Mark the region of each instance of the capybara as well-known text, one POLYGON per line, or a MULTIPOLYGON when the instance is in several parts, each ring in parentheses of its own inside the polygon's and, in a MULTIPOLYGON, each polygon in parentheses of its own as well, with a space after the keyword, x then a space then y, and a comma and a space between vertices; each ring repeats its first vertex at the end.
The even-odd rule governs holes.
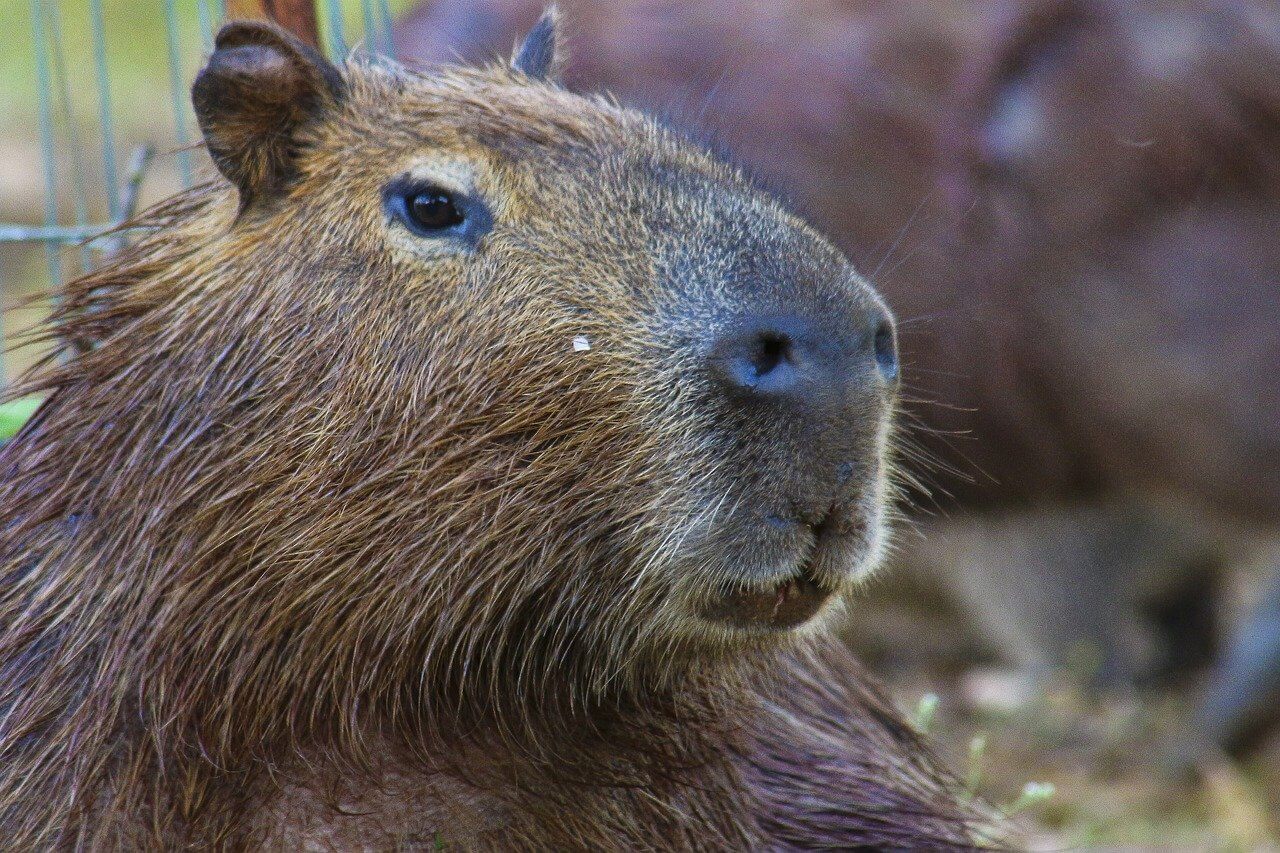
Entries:
MULTIPOLYGON (((1173 619, 1163 642, 1137 606, 1163 613, 1208 601, 1220 564, 1238 565, 1280 530, 1280 321, 1276 287, 1280 271, 1280 7, 1269 0, 1037 0, 900 3, 883 0, 697 0, 689 2, 573 0, 576 86, 600 86, 720 138, 755 171, 780 185, 864 267, 901 316, 906 421, 918 423, 913 440, 932 461, 908 466, 949 519, 922 518, 927 554, 905 541, 904 560, 931 562, 1014 661, 1059 664, 1074 645, 1095 644, 1105 672, 1125 679, 1184 664, 1203 618, 1173 619)), ((401 54, 430 56, 461 44, 464 57, 510 43, 512 28, 534 17, 533 0, 467 0, 422 6, 398 27, 401 54)), ((1263 707, 1268 690, 1241 671, 1232 681, 1254 685, 1221 696, 1212 729, 1233 743, 1249 706, 1263 707)), ((1280 664, 1280 627, 1266 606, 1252 617, 1250 654, 1280 664)))
POLYGON ((162 203, 134 224, 135 241, 107 266, 73 283, 44 333, 61 350, 12 393, 46 395, 45 403, 0 454, 0 835, 11 848, 620 849, 968 848, 982 841, 984 818, 829 630, 884 548, 898 366, 893 319, 881 299, 833 246, 728 165, 640 114, 559 86, 555 14, 539 21, 510 62, 412 73, 388 61, 355 58, 337 67, 269 23, 229 23, 192 88, 195 111, 220 178, 162 203))

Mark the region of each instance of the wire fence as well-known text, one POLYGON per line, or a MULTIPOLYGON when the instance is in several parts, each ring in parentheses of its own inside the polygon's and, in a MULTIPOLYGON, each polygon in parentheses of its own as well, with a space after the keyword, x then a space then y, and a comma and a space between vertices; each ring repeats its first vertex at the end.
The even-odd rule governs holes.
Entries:
MULTIPOLYGON (((10 174, 25 179, 38 175, 42 198, 40 222, 0 222, 0 308, 13 305, 21 290, 56 293, 69 278, 91 269, 119 247, 127 235, 112 232, 137 212, 145 182, 153 182, 155 161, 165 159, 165 192, 191 184, 203 151, 191 143, 199 141, 189 103, 189 86, 223 19, 268 13, 296 31, 300 29, 281 9, 301 13, 301 37, 319 44, 330 57, 342 57, 356 43, 369 53, 393 54, 390 0, 320 0, 313 2, 210 0, 160 0, 129 2, 29 0, 29 50, 19 52, 15 81, 0 80, 18 94, 8 109, 19 117, 10 127, 36 137, 34 149, 19 145, 18 151, 38 150, 38 160, 9 164, 10 174), (142 140, 135 120, 129 134, 121 133, 119 100, 123 89, 137 86, 146 79, 142 140), (43 247, 42 271, 36 272, 20 262, 5 263, 5 248, 43 247), (132 47, 145 43, 154 49, 140 53, 132 47), (149 74, 138 75, 136 64, 143 63, 149 74)), ((5 359, 11 349, 0 314, 0 396, 9 375, 5 359)), ((10 31, 6 36, 15 42, 28 36, 10 31)), ((129 92, 136 107, 139 93, 129 92)), ((15 414, 0 412, 0 421, 15 414)))

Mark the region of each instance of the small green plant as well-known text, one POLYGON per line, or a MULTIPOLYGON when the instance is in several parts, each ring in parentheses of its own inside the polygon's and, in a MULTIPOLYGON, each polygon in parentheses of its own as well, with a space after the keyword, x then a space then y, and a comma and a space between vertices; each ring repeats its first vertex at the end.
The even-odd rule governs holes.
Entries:
POLYGON ((921 697, 911 718, 912 726, 921 734, 928 734, 931 730, 940 701, 937 694, 930 692, 921 697))
POLYGON ((1020 794, 1013 802, 1001 807, 1001 811, 1007 818, 1018 814, 1027 809, 1041 805, 1053 797, 1056 791, 1055 787, 1052 783, 1044 782, 1026 782, 1020 794))
MULTIPOLYGON (((977 800, 984 779, 988 741, 988 733, 980 732, 970 740, 968 754, 968 766, 966 774, 964 791, 969 800, 977 800)), ((1025 784, 1015 800, 995 807, 1002 818, 1010 818, 1031 808, 1041 806, 1054 796, 1056 789, 1052 783, 1031 781, 1025 784)))
POLYGON ((976 797, 983 779, 985 754, 987 746, 987 735, 980 732, 970 740, 968 755, 968 768, 966 776, 965 790, 970 798, 976 797))

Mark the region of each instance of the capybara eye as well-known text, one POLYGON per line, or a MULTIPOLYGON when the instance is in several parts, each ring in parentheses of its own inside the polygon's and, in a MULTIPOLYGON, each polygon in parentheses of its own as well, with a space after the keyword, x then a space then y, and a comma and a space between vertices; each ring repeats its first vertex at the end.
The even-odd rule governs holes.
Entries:
POLYGON ((465 218, 463 214, 458 208, 450 194, 436 189, 427 189, 408 198, 406 207, 408 215, 419 228, 428 231, 442 230, 461 224, 465 218))
POLYGON ((492 216, 485 202, 476 195, 410 176, 403 176, 392 181, 383 191, 383 199, 386 211, 405 228, 416 236, 435 240, 446 239, 474 248, 492 226, 492 216))

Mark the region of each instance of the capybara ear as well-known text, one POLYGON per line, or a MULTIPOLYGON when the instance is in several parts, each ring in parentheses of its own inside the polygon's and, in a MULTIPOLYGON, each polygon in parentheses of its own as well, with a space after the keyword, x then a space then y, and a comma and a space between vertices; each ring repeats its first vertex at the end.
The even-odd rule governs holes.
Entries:
POLYGON ((511 62, 513 68, 533 79, 553 81, 557 80, 564 64, 565 58, 561 43, 559 14, 556 5, 549 5, 538 21, 516 49, 511 62))
POLYGON ((276 25, 261 21, 239 21, 226 24, 217 35, 214 53, 198 75, 192 87, 193 107, 214 165, 239 189, 241 211, 283 189, 293 176, 297 131, 340 102, 346 89, 342 74, 319 53, 276 25))

